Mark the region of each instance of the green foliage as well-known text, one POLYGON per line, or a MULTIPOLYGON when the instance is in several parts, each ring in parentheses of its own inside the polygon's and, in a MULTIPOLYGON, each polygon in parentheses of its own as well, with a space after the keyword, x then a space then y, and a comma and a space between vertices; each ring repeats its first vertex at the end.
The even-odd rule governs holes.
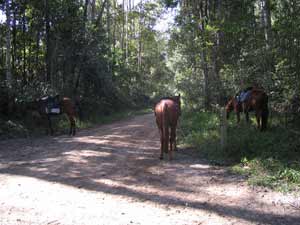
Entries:
POLYGON ((272 96, 272 101, 282 101, 282 98, 289 98, 300 90, 299 63, 298 56, 300 51, 299 44, 299 25, 300 21, 299 12, 300 6, 299 2, 293 2, 293 8, 286 0, 265 1, 267 5, 264 9, 258 6, 259 2, 254 0, 225 2, 219 1, 209 4, 205 1, 192 1, 188 0, 181 4, 175 25, 171 32, 171 38, 169 45, 172 66, 172 70, 176 75, 176 81, 180 90, 184 93, 187 101, 199 108, 204 107, 205 103, 204 98, 208 99, 210 104, 222 104, 222 96, 229 96, 250 85, 257 83, 266 89, 272 96), (269 15, 270 23, 261 18, 269 15), (200 9, 204 15, 199 14, 200 9), (199 100, 197 105, 195 99, 199 100))
POLYGON ((250 184, 267 186, 282 191, 299 190, 300 180, 300 141, 297 134, 280 126, 280 122, 276 117, 272 119, 272 124, 266 132, 261 132, 256 129, 254 124, 249 125, 242 122, 238 126, 234 118, 229 121, 227 145, 226 149, 221 149, 220 142, 220 129, 218 115, 211 113, 199 112, 197 113, 184 113, 181 124, 181 143, 189 146, 196 147, 201 155, 213 161, 219 162, 222 164, 230 165, 232 171, 243 175, 247 176, 250 184))
MULTIPOLYGON (((14 1, 9 9, 12 22, 9 27, 11 39, 11 62, 13 82, 12 87, 12 104, 16 104, 18 108, 31 101, 42 96, 58 94, 72 98, 80 96, 82 104, 88 115, 96 112, 100 115, 107 115, 121 109, 148 105, 149 97, 156 98, 174 93, 175 86, 172 71, 167 68, 166 47, 166 40, 154 30, 154 26, 163 9, 161 5, 156 2, 147 2, 141 3, 130 9, 117 4, 112 0, 96 2, 93 13, 91 9, 93 3, 89 1, 80 1, 70 0, 66 1, 48 0, 43 2, 35 0, 30 2, 22 1, 14 1), (48 23, 49 31, 45 30, 48 23), (50 77, 45 76, 49 73, 50 77)), ((8 29, 5 23, 0 23, 0 45, 3 50, 0 54, 0 82, 6 81, 5 70, 6 66, 5 55, 6 36, 8 29)), ((8 116, 12 118, 21 116, 17 112, 8 116)), ((1 2, 0 6, 5 12, 4 2, 1 2)))

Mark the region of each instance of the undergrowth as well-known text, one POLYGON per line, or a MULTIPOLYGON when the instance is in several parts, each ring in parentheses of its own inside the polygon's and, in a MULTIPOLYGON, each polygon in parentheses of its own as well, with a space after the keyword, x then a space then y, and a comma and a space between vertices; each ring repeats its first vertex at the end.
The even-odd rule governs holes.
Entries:
MULTIPOLYGON (((47 121, 43 118, 38 115, 28 115, 22 118, 8 119, 0 118, 0 139, 21 138, 32 136, 33 137, 42 136, 47 134, 46 130, 47 126, 47 121)), ((113 112, 108 115, 104 115, 100 113, 89 113, 89 115, 84 117, 82 121, 76 120, 76 126, 77 130, 89 128, 116 121, 133 116, 148 113, 152 110, 148 109, 141 109, 137 110, 131 109, 121 111, 117 112, 113 112)), ((60 115, 51 117, 52 125, 54 131, 54 135, 68 134, 69 130, 69 121, 66 115, 60 115)))
POLYGON ((261 132, 256 129, 254 119, 251 124, 246 124, 243 121, 239 124, 236 123, 236 118, 231 118, 228 122, 227 137, 228 135, 226 148, 222 149, 220 145, 220 120, 217 114, 209 112, 198 112, 196 113, 184 113, 181 119, 180 128, 179 132, 181 144, 187 146, 197 148, 201 156, 218 163, 228 165, 232 172, 245 175, 251 185, 259 185, 282 191, 300 191, 300 142, 299 135, 293 131, 283 128, 280 124, 280 120, 273 117, 270 125, 267 131, 261 132))

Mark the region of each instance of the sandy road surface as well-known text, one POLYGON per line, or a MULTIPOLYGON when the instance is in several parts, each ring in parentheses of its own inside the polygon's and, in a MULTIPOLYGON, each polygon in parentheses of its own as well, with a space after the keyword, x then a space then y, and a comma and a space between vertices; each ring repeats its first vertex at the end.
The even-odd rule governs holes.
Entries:
POLYGON ((263 189, 250 187, 246 185, 242 178, 229 174, 225 168, 213 166, 206 163, 193 152, 186 150, 178 150, 173 161, 159 160, 159 139, 157 129, 154 122, 153 113, 126 120, 88 130, 80 131, 76 137, 61 136, 57 137, 47 137, 39 139, 25 139, 0 141, 0 224, 7 225, 15 224, 84 225, 94 225, 161 224, 165 225, 224 224, 277 224, 300 225, 299 196, 288 196, 263 189))

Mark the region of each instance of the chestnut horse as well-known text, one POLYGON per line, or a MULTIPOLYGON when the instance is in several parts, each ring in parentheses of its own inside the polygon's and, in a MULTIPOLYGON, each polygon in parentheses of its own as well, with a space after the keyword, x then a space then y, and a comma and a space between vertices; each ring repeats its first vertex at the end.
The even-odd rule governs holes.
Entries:
POLYGON ((227 119, 229 118, 229 114, 232 110, 236 113, 237 117, 237 122, 240 122, 240 112, 244 112, 246 117, 246 121, 249 122, 249 111, 254 111, 255 113, 257 124, 258 130, 259 128, 262 132, 263 131, 267 128, 267 124, 269 112, 268 107, 268 97, 266 93, 261 89, 252 89, 249 94, 249 95, 245 101, 243 102, 238 101, 237 96, 232 97, 228 102, 225 108, 226 109, 227 119))
POLYGON ((169 153, 169 159, 171 160, 172 158, 173 150, 176 150, 177 146, 176 145, 176 131, 177 123, 178 119, 181 114, 181 107, 180 96, 181 95, 173 97, 165 98, 162 99, 156 104, 155 109, 156 122, 159 129, 160 134, 161 148, 160 159, 163 159, 163 153, 169 153), (169 142, 170 144, 170 150, 169 147, 169 142))
MULTIPOLYGON (((80 112, 79 103, 77 102, 73 102, 70 98, 66 97, 62 97, 56 96, 58 103, 59 109, 60 107, 60 113, 56 113, 48 112, 47 106, 48 108, 48 102, 47 98, 42 98, 37 100, 30 104, 31 108, 32 109, 37 110, 41 116, 47 119, 50 132, 51 135, 53 135, 53 130, 52 126, 51 117, 57 115, 66 114, 70 123, 70 127, 69 134, 74 136, 76 133, 76 117, 79 113, 80 116, 80 112)), ((48 134, 48 129, 47 132, 48 134)))

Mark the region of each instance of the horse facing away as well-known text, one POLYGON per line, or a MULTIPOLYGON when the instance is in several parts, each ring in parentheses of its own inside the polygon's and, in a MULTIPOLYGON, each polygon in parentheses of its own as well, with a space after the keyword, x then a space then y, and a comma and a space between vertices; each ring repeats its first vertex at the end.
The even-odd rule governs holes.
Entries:
POLYGON ((60 111, 59 113, 54 113, 50 111, 49 113, 48 109, 48 99, 46 98, 42 98, 37 100, 33 102, 33 106, 32 108, 37 110, 41 116, 45 117, 47 119, 48 123, 48 127, 50 131, 50 134, 53 135, 53 130, 52 126, 51 117, 57 115, 66 114, 70 123, 70 127, 69 134, 74 136, 76 133, 76 115, 80 114, 79 102, 73 102, 70 98, 66 97, 62 97, 56 96, 53 98, 56 98, 60 111))
POLYGON ((173 150, 176 150, 177 146, 176 145, 176 131, 177 123, 178 119, 181 114, 181 108, 180 96, 181 95, 162 99, 156 104, 155 109, 156 122, 159 129, 160 134, 161 148, 160 159, 163 159, 163 153, 169 154, 169 159, 171 160, 172 158, 173 150), (169 142, 170 144, 170 150, 169 147, 169 142))
POLYGON ((231 111, 235 112, 237 116, 237 122, 240 122, 240 112, 244 112, 246 117, 246 121, 249 122, 249 112, 254 110, 255 114, 257 123, 258 130, 259 129, 262 131, 266 130, 267 126, 269 112, 268 107, 268 97, 264 90, 260 89, 252 89, 250 92, 249 97, 243 102, 238 101, 237 97, 235 96, 230 99, 225 107, 227 119, 229 118, 229 115, 231 111))

